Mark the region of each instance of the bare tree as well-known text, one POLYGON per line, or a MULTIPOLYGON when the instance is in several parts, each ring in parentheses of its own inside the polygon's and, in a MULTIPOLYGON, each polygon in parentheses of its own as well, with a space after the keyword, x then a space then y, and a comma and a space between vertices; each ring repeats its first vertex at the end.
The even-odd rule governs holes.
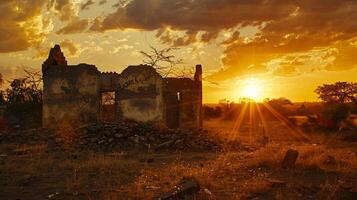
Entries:
POLYGON ((34 91, 37 91, 42 90, 42 80, 41 72, 39 71, 32 72, 25 69, 25 75, 24 79, 28 82, 26 83, 31 86, 34 91))
POLYGON ((177 59, 175 55, 173 55, 173 51, 178 50, 178 48, 172 47, 166 48, 159 50, 156 48, 152 46, 150 46, 150 50, 149 52, 141 51, 140 52, 143 56, 144 57, 142 61, 143 63, 153 67, 163 76, 166 77, 170 75, 176 75, 183 70, 179 70, 177 66, 181 64, 183 64, 183 60, 178 58, 177 59))
POLYGON ((42 100, 42 88, 41 86, 42 82, 42 78, 40 74, 40 72, 32 72, 25 70, 25 75, 23 78, 15 79, 11 80, 13 81, 9 81, 10 85, 10 88, 6 90, 6 95, 7 103, 16 105, 19 104, 33 103, 34 104, 41 104, 42 100))
POLYGON ((176 77, 181 78, 192 78, 195 72, 193 67, 190 67, 188 68, 185 67, 180 69, 177 68, 172 70, 172 74, 176 77))
POLYGON ((345 103, 352 102, 356 104, 357 102, 357 83, 339 82, 337 82, 333 84, 322 84, 324 85, 318 87, 315 91, 319 96, 320 99, 326 102, 333 103, 345 103))

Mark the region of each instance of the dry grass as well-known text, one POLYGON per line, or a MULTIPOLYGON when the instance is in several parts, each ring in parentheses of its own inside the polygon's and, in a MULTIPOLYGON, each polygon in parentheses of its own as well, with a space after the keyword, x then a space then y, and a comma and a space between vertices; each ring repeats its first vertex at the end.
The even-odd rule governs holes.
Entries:
MULTIPOLYGON (((345 187, 351 177, 357 177, 357 160, 356 147, 350 144, 337 141, 333 142, 330 137, 317 134, 311 136, 309 141, 294 141, 287 131, 281 127, 267 133, 269 140, 263 143, 259 142, 262 136, 257 134, 252 137, 245 132, 240 132, 235 139, 239 148, 225 149, 227 151, 216 153, 208 152, 190 152, 181 154, 163 153, 152 154, 141 152, 128 152, 128 154, 107 154, 91 152, 59 152, 47 151, 47 144, 5 145, 0 146, 0 152, 11 152, 7 157, 0 157, 0 185, 4 186, 4 192, 0 192, 0 200, 15 195, 30 194, 21 199, 44 199, 47 195, 59 191, 59 199, 101 199, 105 200, 130 199, 151 199, 163 193, 172 189, 174 185, 184 177, 193 176, 199 181, 202 188, 206 189, 213 194, 209 194, 201 190, 195 199, 242 199, 260 197, 267 199, 306 199, 311 197, 319 199, 336 199, 341 192, 341 186, 345 187), (286 152, 289 148, 298 150, 300 154, 295 167, 283 170, 280 166, 286 152), (30 182, 28 187, 20 185, 30 177, 35 177, 34 182, 30 182), (277 188, 272 180, 283 181, 277 188), (145 162, 149 158, 153 158, 153 162, 145 162), (28 193, 17 192, 22 190, 28 193)), ((224 139, 232 133, 227 126, 217 136, 228 145, 230 141, 224 139)), ((352 180, 352 184, 356 185, 357 180, 352 180)))

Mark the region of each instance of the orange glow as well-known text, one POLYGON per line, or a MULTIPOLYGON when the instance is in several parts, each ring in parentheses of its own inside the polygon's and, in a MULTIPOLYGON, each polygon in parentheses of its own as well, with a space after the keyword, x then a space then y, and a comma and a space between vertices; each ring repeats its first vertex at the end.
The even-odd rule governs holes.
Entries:
POLYGON ((255 101, 257 101, 261 100, 262 96, 262 83, 260 80, 252 79, 247 79, 249 80, 245 80, 243 84, 244 84, 241 93, 241 98, 247 98, 251 99, 255 101))

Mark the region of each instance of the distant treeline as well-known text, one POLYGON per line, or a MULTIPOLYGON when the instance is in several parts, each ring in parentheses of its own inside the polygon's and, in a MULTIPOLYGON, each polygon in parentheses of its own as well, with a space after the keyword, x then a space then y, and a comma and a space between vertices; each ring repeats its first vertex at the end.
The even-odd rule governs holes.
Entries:
MULTIPOLYGON (((7 89, 0 90, 0 132, 2 129, 21 128, 33 128, 41 126, 42 116, 42 82, 40 72, 31 72, 25 70, 25 76, 20 78, 14 79, 9 81, 9 85, 7 89)), ((4 79, 0 74, 0 84, 4 84, 4 79)))
POLYGON ((236 120, 240 118, 248 121, 252 118, 257 119, 273 120, 290 119, 294 116, 305 116, 321 126, 325 126, 328 130, 334 130, 339 128, 341 123, 347 120, 349 116, 357 114, 357 83, 339 82, 333 84, 325 84, 318 87, 315 91, 322 101, 314 103, 292 103, 288 98, 267 99, 260 103, 256 103, 248 99, 244 99, 238 103, 230 102, 224 99, 215 105, 204 105, 203 110, 204 118, 207 120, 211 119, 232 120, 236 120))

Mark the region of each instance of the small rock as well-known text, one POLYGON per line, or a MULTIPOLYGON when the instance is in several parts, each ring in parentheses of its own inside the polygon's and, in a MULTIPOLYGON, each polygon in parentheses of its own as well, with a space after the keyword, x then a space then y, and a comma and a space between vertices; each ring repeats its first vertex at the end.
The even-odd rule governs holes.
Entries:
POLYGON ((205 187, 204 191, 206 194, 211 195, 212 195, 212 192, 206 188, 205 187))
POLYGON ((274 179, 268 181, 271 183, 271 184, 273 188, 281 187, 287 184, 285 183, 287 182, 283 181, 274 179))
POLYGON ((156 148, 156 150, 168 147, 172 145, 173 143, 174 145, 175 140, 169 140, 169 141, 162 143, 160 145, 156 146, 155 150, 156 148))
POLYGON ((56 193, 50 194, 47 196, 49 200, 50 199, 51 199, 56 196, 60 194, 57 192, 56 193))
POLYGON ((161 188, 157 186, 156 186, 147 186, 144 188, 149 189, 156 190, 161 188))
POLYGON ((337 162, 336 158, 332 156, 328 155, 325 161, 324 162, 325 164, 330 165, 335 165, 337 162))
POLYGON ((299 155, 299 152, 295 150, 291 149, 289 149, 286 153, 283 161, 282 162, 281 166, 284 168, 290 168, 294 166, 297 159, 299 155))
POLYGON ((171 192, 167 193, 164 194, 159 197, 159 200, 181 199, 185 199, 190 196, 192 196, 197 193, 200 189, 200 186, 198 182, 195 178, 191 177, 185 177, 177 184, 171 192))

